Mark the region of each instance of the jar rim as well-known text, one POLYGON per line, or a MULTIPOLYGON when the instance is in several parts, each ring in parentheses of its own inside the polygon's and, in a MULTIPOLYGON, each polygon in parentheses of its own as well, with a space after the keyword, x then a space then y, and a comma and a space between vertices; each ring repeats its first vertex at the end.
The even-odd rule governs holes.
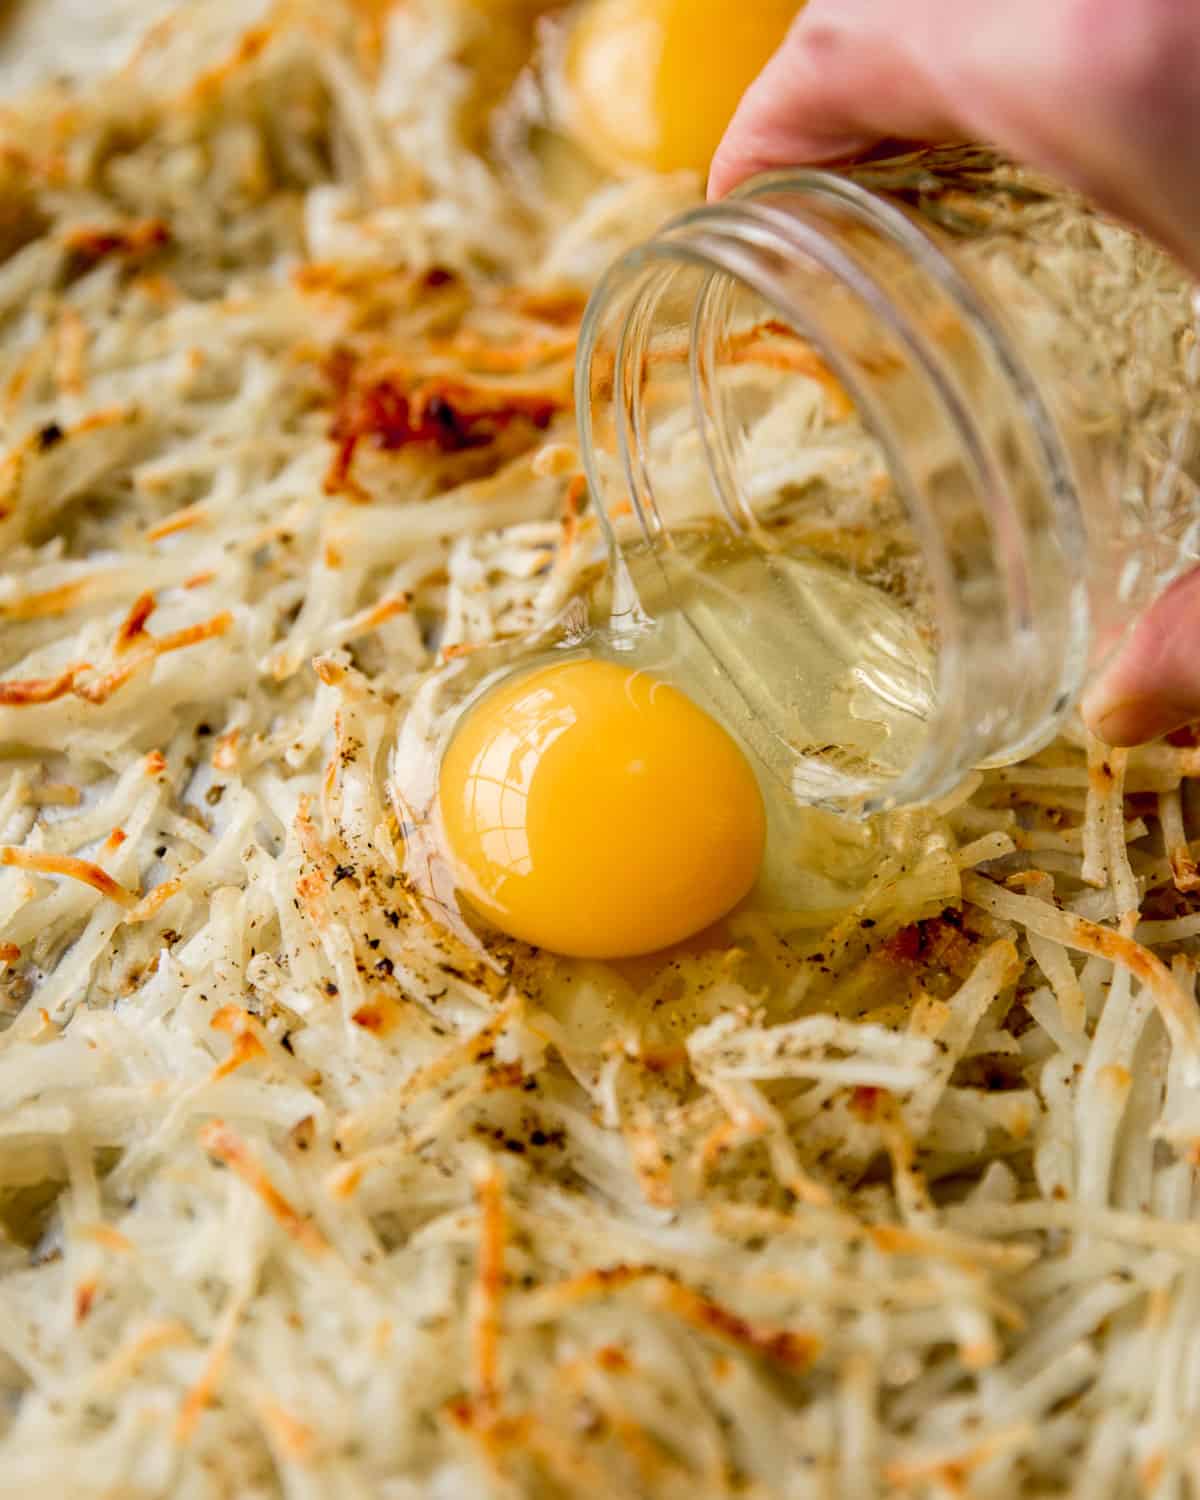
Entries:
MULTIPOLYGON (((582 327, 576 370, 577 416, 585 474, 593 498, 602 494, 596 463, 592 407, 593 369, 602 322, 624 289, 659 266, 683 265, 727 277, 755 291, 800 336, 811 341, 852 400, 876 442, 918 535, 935 594, 943 636, 937 662, 938 690, 926 743, 909 766, 852 809, 866 814, 943 795, 964 769, 954 746, 953 705, 961 700, 969 659, 965 637, 971 623, 964 616, 943 537, 900 446, 855 368, 823 330, 813 312, 790 297, 772 267, 787 256, 806 256, 862 302, 920 370, 949 429, 969 454, 1005 578, 1016 637, 1032 630, 1030 594, 1020 517, 1002 476, 998 474, 955 376, 869 268, 823 226, 771 205, 771 197, 803 198, 817 205, 833 204, 900 251, 946 302, 1007 383, 1032 441, 1066 558, 1078 564, 1074 576, 1064 580, 1072 612, 1053 724, 1044 720, 996 759, 1015 759, 1049 737, 1081 686, 1086 668, 1090 627, 1083 567, 1087 533, 1071 462, 1042 391, 998 312, 931 234, 899 205, 836 172, 810 169, 767 174, 750 181, 721 203, 698 207, 669 221, 652 239, 621 256, 592 295, 582 327)), ((622 450, 635 511, 648 540, 661 524, 632 473, 627 442, 622 450)), ((619 544, 604 505, 595 505, 611 558, 619 558, 619 544)), ((618 360, 613 397, 620 406, 622 367, 618 360)), ((709 455, 709 472, 719 494, 722 482, 709 455)))

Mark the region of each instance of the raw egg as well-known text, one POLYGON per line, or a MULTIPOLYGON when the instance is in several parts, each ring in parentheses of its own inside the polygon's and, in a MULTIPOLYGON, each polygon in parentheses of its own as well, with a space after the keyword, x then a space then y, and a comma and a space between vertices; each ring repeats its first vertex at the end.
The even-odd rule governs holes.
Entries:
POLYGON ((624 958, 652 952, 690 937, 728 913, 751 890, 763 859, 766 819, 757 777, 741 748, 724 728, 685 694, 650 673, 605 660, 576 658, 519 675, 490 691, 468 710, 447 747, 439 773, 439 809, 446 850, 461 892, 480 914, 506 933, 559 954, 590 958, 624 958))
POLYGON ((562 71, 567 125, 580 144, 606 167, 616 170, 706 170, 742 95, 782 41, 803 0, 592 0, 582 5, 567 35, 562 71))

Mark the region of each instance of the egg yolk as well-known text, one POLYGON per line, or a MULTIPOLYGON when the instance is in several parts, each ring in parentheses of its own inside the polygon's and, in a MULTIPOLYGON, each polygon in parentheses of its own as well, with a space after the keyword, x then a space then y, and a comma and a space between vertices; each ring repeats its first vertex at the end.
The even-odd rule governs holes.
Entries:
POLYGON ((495 927, 535 945, 575 957, 622 958, 649 953, 687 938, 724 916, 747 893, 757 877, 765 840, 765 810, 755 774, 741 749, 720 725, 683 693, 652 675, 598 659, 578 659, 523 674, 487 694, 466 716, 448 746, 439 775, 439 806, 447 852, 462 893, 495 927))
POLYGON ((591 0, 583 5, 567 36, 563 68, 569 130, 601 164, 615 170, 706 170, 743 93, 779 46, 803 0, 591 0))

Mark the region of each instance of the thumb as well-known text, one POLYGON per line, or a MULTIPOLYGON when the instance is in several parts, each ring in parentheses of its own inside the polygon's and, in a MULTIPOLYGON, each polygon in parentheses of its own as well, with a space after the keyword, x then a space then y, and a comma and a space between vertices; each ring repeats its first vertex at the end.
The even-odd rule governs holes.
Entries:
POLYGON ((1179 578, 1148 610, 1083 701, 1084 718, 1097 737, 1116 747, 1145 743, 1200 717, 1200 567, 1179 578))
POLYGON ((841 0, 825 20, 828 7, 815 0, 797 19, 778 51, 745 95, 714 158, 709 181, 709 199, 720 198, 757 172, 804 163, 830 162, 857 156, 885 139, 900 138, 933 142, 954 139, 960 134, 940 102, 938 90, 915 55, 896 40, 897 29, 880 24, 879 13, 887 4, 850 4, 841 0))

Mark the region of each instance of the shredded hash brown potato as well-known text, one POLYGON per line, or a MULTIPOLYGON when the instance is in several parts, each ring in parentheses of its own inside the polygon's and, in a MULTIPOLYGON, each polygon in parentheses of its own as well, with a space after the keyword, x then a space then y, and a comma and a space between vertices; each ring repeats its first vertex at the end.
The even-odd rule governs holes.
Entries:
POLYGON ((214 0, 155 23, 116 76, 34 92, 0 117, 0 740, 0 1497, 77 1500, 463 1500, 472 1496, 841 1499, 1200 1495, 1200 1138, 1196 783, 1200 750, 1190 739, 1117 756, 1070 738, 1023 766, 980 775, 941 807, 828 839, 813 856, 868 864, 843 908, 742 911, 710 945, 619 966, 558 961, 508 943, 481 957, 432 922, 405 880, 385 770, 433 666, 548 624, 596 570, 574 455, 569 375, 582 300, 609 257, 699 190, 684 179, 603 183, 570 213, 513 187, 479 150, 479 110, 502 95, 536 7, 488 7, 429 0, 399 6, 284 0, 268 9, 214 0))

